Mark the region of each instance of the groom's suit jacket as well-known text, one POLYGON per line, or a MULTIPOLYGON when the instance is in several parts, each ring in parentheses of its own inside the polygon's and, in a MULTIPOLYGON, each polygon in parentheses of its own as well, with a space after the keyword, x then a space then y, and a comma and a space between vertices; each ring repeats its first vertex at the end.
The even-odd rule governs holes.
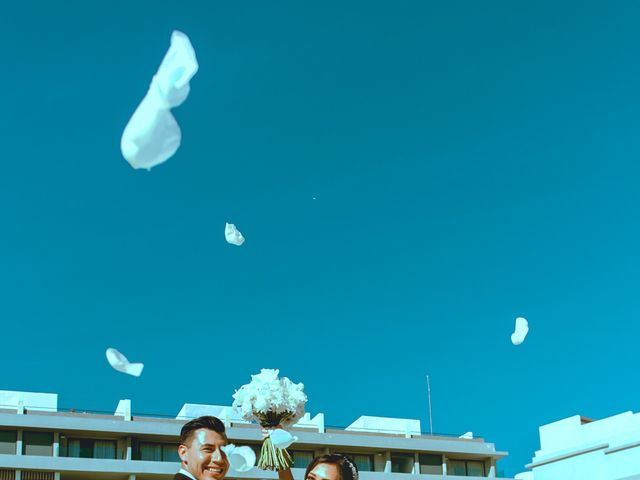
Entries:
POLYGON ((174 480, 192 480, 191 478, 181 473, 176 473, 173 479, 174 480))

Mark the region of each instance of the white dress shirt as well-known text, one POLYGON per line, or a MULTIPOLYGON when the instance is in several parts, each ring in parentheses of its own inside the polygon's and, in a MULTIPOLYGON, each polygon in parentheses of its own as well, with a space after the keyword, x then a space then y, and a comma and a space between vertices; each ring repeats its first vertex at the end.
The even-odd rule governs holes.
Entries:
POLYGON ((193 480, 196 480, 196 478, 189 472, 181 468, 180 469, 178 473, 179 473, 188 477, 193 480))

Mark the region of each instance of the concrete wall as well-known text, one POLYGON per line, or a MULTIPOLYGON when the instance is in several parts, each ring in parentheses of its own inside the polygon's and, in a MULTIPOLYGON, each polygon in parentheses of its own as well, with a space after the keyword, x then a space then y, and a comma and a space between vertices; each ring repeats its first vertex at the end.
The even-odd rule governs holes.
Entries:
POLYGON ((527 465, 533 472, 532 479, 537 480, 577 479, 620 480, 637 476, 640 480, 640 413, 625 412, 621 414, 598 421, 585 421, 577 415, 540 427, 540 437, 541 449, 536 452, 531 464, 527 465))
POLYGON ((19 407, 26 408, 32 411, 44 411, 53 412, 57 411, 58 395, 49 393, 24 392, 0 390, 0 408, 19 409, 19 407))
POLYGON ((354 422, 344 429, 350 431, 375 432, 415 435, 421 435, 420 421, 412 419, 404 419, 383 417, 361 416, 354 422))

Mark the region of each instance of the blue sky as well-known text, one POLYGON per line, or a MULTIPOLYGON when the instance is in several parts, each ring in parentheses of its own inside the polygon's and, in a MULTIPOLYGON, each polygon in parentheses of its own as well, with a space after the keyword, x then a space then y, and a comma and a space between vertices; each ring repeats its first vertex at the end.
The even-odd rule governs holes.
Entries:
POLYGON ((283 374, 306 384, 310 413, 324 412, 329 425, 346 425, 362 414, 417 418, 428 428, 425 374, 431 375, 435 432, 476 432, 511 454, 500 466, 508 474, 519 472, 538 447, 537 426, 575 414, 598 418, 638 408, 637 368, 639 237, 640 64, 638 58, 640 6, 631 2, 368 1, 358 2, 70 2, 28 2, 6 6, 0 24, 4 71, 0 78, 3 93, 0 264, 4 361, 0 363, 1 389, 59 392, 61 406, 112 411, 120 398, 132 398, 135 412, 176 414, 184 402, 230 404, 233 391, 262 367, 280 368, 283 374), (183 143, 176 156, 149 172, 132 170, 118 152, 121 133, 164 55, 173 28, 189 34, 201 65, 187 101, 174 112, 183 132, 183 143), (147 367, 139 380, 109 369, 103 351, 111 345, 147 367), (516 315, 529 318, 531 332, 524 344, 516 348, 508 341, 516 315), (240 249, 224 243, 224 221, 236 223, 248 240, 240 249))

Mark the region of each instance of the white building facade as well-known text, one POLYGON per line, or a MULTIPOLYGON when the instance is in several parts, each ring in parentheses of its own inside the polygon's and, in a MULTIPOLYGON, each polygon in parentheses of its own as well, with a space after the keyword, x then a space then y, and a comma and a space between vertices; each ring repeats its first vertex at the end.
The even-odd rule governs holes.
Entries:
MULTIPOLYGON (((0 391, 0 480, 170 480, 179 468, 177 448, 180 429, 189 419, 204 415, 215 415, 226 423, 229 440, 236 445, 248 445, 258 452, 261 445, 260 428, 241 419, 227 406, 185 404, 175 419, 132 416, 130 400, 121 400, 113 414, 99 414, 59 410, 57 404, 57 395, 0 391)), ((508 454, 496 450, 494 445, 479 438, 462 438, 421 435, 419 420, 361 417, 344 429, 325 428, 324 415, 320 413, 312 417, 308 414, 292 428, 299 440, 288 449, 294 458, 293 474, 296 480, 302 480, 305 468, 314 456, 330 453, 342 453, 351 457, 359 468, 361 480, 466 480, 496 477, 496 462, 508 454)), ((255 469, 244 473, 230 471, 228 479, 277 479, 277 473, 255 469)))
POLYGON ((539 427, 541 449, 536 452, 531 464, 525 465, 531 472, 524 472, 515 477, 524 480, 640 480, 640 413, 629 412, 624 413, 600 420, 593 421, 577 415, 539 427))

